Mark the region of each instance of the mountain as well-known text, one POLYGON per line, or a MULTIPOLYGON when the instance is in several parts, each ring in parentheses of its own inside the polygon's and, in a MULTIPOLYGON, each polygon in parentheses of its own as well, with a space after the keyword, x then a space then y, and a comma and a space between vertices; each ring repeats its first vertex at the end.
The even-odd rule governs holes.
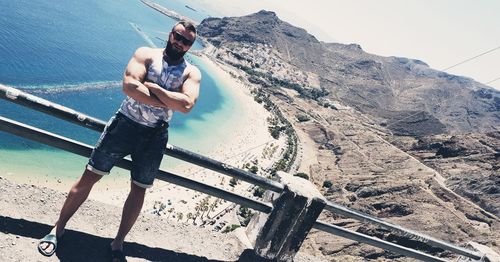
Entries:
MULTIPOLYGON (((295 27, 279 19, 275 13, 267 11, 261 11, 247 16, 239 17, 210 18, 203 20, 198 29, 200 34, 216 47, 240 46, 246 43, 270 47, 283 63, 287 63, 308 74, 319 82, 315 87, 325 91, 322 99, 335 100, 354 108, 375 118, 379 124, 388 126, 395 134, 405 135, 456 134, 471 132, 485 132, 495 130, 500 126, 500 92, 466 77, 457 76, 430 68, 427 64, 419 60, 399 57, 384 57, 366 53, 356 44, 323 43, 303 29, 295 27)), ((304 81, 300 84, 303 88, 314 87, 311 81, 304 81)), ((269 70, 259 63, 262 72, 269 70)), ((254 59, 250 56, 245 59, 254 59)))
MULTIPOLYGON (((358 44, 323 43, 305 31, 279 19, 275 13, 266 10, 241 17, 207 18, 198 27, 199 34, 208 44, 205 53, 226 65, 231 74, 251 88, 256 100, 275 113, 276 118, 270 120, 272 135, 287 135, 289 148, 284 154, 285 163, 293 163, 285 170, 291 173, 304 172, 328 200, 464 247, 469 240, 492 246, 497 252, 500 245, 500 196, 498 174, 500 107, 500 93, 469 78, 453 75, 433 69, 420 60, 398 57, 384 57, 364 52, 358 44)), ((364 261, 368 259, 393 259, 407 261, 404 257, 379 249, 317 231, 311 231, 301 250, 330 260, 342 257, 350 261, 364 261)), ((330 223, 398 243, 404 243, 448 259, 454 259, 448 252, 425 245, 416 245, 413 239, 324 211, 320 218, 330 223)))

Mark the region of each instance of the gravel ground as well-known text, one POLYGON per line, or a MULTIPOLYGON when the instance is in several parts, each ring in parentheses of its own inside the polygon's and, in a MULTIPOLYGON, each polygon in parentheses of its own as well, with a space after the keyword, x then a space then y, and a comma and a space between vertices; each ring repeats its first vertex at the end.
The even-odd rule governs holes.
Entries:
MULTIPOLYGON (((58 251, 52 257, 48 258, 39 254, 36 247, 39 239, 49 232, 63 202, 66 194, 46 188, 39 188, 33 185, 19 185, 0 177, 0 256, 2 261, 109 261, 107 248, 117 230, 121 213, 121 208, 90 200, 86 201, 68 224, 66 233, 59 245, 58 251)), ((248 252, 234 234, 224 234, 197 227, 190 224, 174 223, 149 214, 141 214, 137 222, 128 237, 124 248, 128 261, 177 261, 182 262, 197 261, 257 261, 257 259, 242 255, 248 252)), ((301 262, 325 261, 299 252, 294 261, 301 262)))

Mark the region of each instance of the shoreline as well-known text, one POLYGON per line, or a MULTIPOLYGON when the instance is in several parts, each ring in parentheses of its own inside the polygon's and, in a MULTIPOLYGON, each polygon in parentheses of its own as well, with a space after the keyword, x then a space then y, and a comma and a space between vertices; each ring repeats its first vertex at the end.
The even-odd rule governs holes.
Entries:
MULTIPOLYGON (((274 162, 279 160, 287 145, 286 140, 283 136, 277 140, 270 136, 268 119, 271 115, 262 104, 257 103, 251 93, 252 86, 240 78, 245 74, 210 55, 213 51, 209 45, 203 49, 190 52, 195 60, 199 61, 205 72, 213 77, 222 91, 232 101, 223 103, 223 111, 217 114, 207 115, 206 119, 201 120, 197 119, 190 120, 188 115, 188 125, 192 132, 179 134, 171 140, 175 146, 181 141, 192 141, 202 137, 210 136, 212 140, 202 139, 189 150, 238 168, 253 166, 258 166, 258 173, 266 174, 262 171, 271 167, 274 162), (206 121, 211 121, 213 126, 206 125, 206 121)), ((38 165, 44 168, 36 169, 37 165, 27 166, 20 164, 11 164, 0 169, 0 175, 16 182, 27 184, 32 184, 57 190, 66 193, 83 172, 87 159, 82 157, 71 158, 72 166, 68 162, 63 171, 72 173, 59 178, 56 174, 49 174, 55 169, 50 167, 44 167, 46 159, 49 165, 66 158, 51 160, 52 152, 45 157, 40 157, 38 165), (11 167, 15 171, 11 172, 6 169, 11 167), (81 161, 81 166, 74 166, 81 161)), ((174 217, 178 214, 186 214, 191 213, 196 216, 196 207, 207 198, 205 194, 155 179, 155 185, 147 191, 142 213, 153 213, 158 206, 165 205, 168 212, 162 211, 168 217, 174 217)), ((253 198, 253 190, 255 186, 239 181, 230 185, 231 177, 214 172, 167 156, 162 162, 161 169, 230 191, 253 198)), ((130 185, 130 171, 114 168, 110 174, 97 183, 89 196, 90 199, 117 206, 122 206, 128 194, 130 185)), ((234 204, 208 197, 208 201, 218 204, 212 214, 223 213, 226 208, 234 209, 234 204)), ((142 3, 167 16, 178 15, 177 13, 166 13, 158 9, 159 5, 147 0, 141 0, 142 3)), ((233 211, 232 217, 227 219, 235 221, 236 216, 233 211)), ((68 153, 61 150, 60 155, 68 153)))
POLYGON ((159 12, 166 16, 167 16, 177 21, 184 20, 186 20, 194 24, 199 24, 199 23, 193 20, 188 17, 181 15, 174 11, 168 9, 152 1, 146 0, 141 0, 142 3, 159 12))

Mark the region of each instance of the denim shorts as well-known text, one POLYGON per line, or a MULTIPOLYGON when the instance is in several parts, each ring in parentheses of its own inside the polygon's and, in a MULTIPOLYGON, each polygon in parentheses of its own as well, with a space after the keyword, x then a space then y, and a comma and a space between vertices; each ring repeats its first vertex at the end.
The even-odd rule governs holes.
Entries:
POLYGON ((152 186, 160 165, 168 139, 168 123, 163 122, 157 127, 150 127, 142 125, 130 119, 124 115, 118 112, 115 116, 110 119, 98 142, 92 153, 86 168, 90 171, 99 175, 107 175, 115 164, 129 154, 132 160, 131 177, 134 184, 144 188, 148 188, 152 186))

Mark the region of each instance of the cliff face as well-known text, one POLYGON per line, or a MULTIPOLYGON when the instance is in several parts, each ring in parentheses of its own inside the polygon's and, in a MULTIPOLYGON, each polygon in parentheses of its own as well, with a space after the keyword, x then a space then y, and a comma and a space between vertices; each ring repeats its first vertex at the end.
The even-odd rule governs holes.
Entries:
MULTIPOLYGON (((209 53, 221 61, 244 71, 239 78, 252 84, 265 94, 255 100, 266 97, 277 106, 296 131, 299 142, 297 160, 291 172, 305 172, 329 200, 438 238, 463 246, 471 240, 491 246, 498 251, 500 232, 498 180, 498 129, 500 122, 500 93, 471 79, 434 70, 422 61, 398 57, 383 57, 366 53, 357 44, 322 43, 302 29, 282 21, 272 12, 262 11, 243 17, 205 19, 198 27, 199 34, 215 46, 209 53)), ((312 232, 302 249, 314 254, 336 257, 349 256, 355 261, 379 258, 405 260, 399 256, 321 232, 312 232)), ((415 241, 377 228, 368 227, 362 223, 324 212, 321 219, 350 229, 380 237, 395 242, 409 244, 415 241)), ((447 257, 448 253, 426 246, 418 246, 428 252, 447 257)))
MULTIPOLYGON (((376 118, 379 124, 386 125, 396 134, 419 135, 492 131, 500 125, 500 92, 467 78, 453 75, 433 69, 423 62, 418 60, 398 57, 382 57, 364 52, 359 45, 353 44, 349 45, 321 42, 304 30, 282 21, 273 12, 261 11, 257 13, 242 17, 209 18, 201 22, 198 33, 216 46, 230 48, 244 44, 254 44, 268 46, 281 61, 309 74, 320 83, 315 86, 325 90, 328 94, 320 97, 324 99, 337 100, 376 118)), ((306 88, 315 84, 311 81, 307 80, 299 84, 306 88)), ((250 54, 242 57, 248 60, 255 59, 250 54)), ((258 49, 254 52, 266 52, 258 49)), ((258 64, 261 68, 266 65, 258 64)))
POLYGON ((197 29, 200 35, 208 38, 214 45, 219 45, 223 42, 239 42, 258 43, 271 45, 277 48, 281 53, 286 53, 288 48, 298 48, 303 49, 304 46, 311 45, 319 45, 316 47, 321 47, 321 43, 313 36, 307 33, 304 29, 295 27, 287 23, 280 20, 275 13, 264 10, 251 15, 240 17, 210 18, 203 20, 197 29))

